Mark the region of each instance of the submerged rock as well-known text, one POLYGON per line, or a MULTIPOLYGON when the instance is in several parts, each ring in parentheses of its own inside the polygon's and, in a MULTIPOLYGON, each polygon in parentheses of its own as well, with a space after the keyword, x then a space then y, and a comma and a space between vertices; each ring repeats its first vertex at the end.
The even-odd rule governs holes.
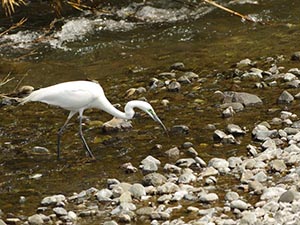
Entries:
POLYGON ((122 131, 123 130, 131 129, 132 127, 131 121, 118 118, 115 118, 115 117, 109 121, 104 123, 102 126, 103 131, 108 132, 122 131))

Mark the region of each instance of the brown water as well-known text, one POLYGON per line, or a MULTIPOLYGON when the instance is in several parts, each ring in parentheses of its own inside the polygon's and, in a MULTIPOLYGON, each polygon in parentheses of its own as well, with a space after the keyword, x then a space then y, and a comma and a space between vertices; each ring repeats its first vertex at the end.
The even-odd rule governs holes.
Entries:
MULTIPOLYGON (((283 55, 286 59, 278 64, 287 68, 300 67, 298 62, 293 62, 289 60, 292 53, 298 49, 300 32, 299 15, 300 5, 297 0, 283 2, 279 0, 270 1, 264 0, 257 5, 245 4, 230 7, 246 14, 257 14, 258 18, 270 21, 268 25, 242 23, 238 18, 216 9, 196 20, 191 19, 172 23, 146 24, 126 32, 106 32, 88 35, 84 40, 68 43, 69 51, 41 46, 36 47, 37 54, 17 60, 13 59, 33 50, 5 50, 0 61, 0 73, 1 79, 10 73, 13 80, 0 89, 3 93, 12 91, 23 78, 21 85, 31 85, 38 88, 66 81, 90 78, 98 80, 112 103, 119 103, 123 105, 130 99, 145 97, 151 102, 157 113, 168 128, 181 123, 190 127, 189 135, 172 135, 168 138, 154 121, 142 114, 133 120, 133 130, 104 135, 99 127, 84 126, 84 134, 98 161, 90 163, 85 155, 80 139, 77 134, 78 125, 75 119, 64 135, 62 141, 62 161, 56 161, 56 133, 67 117, 67 111, 37 103, 30 103, 23 106, 5 106, 0 109, 0 166, 0 208, 6 213, 11 212, 17 215, 31 215, 45 196, 61 193, 68 195, 90 187, 103 188, 107 178, 117 178, 125 182, 140 182, 142 173, 126 174, 118 167, 127 161, 138 167, 140 161, 150 154, 160 159, 163 163, 169 161, 164 157, 163 152, 174 146, 179 146, 186 141, 191 141, 202 158, 207 161, 213 157, 227 157, 246 154, 245 146, 252 141, 249 133, 243 140, 241 145, 216 147, 212 139, 212 131, 205 130, 206 124, 213 123, 221 130, 229 123, 235 123, 252 130, 254 122, 278 116, 278 112, 268 114, 268 108, 284 108, 276 104, 276 99, 284 88, 280 86, 270 89, 253 89, 254 82, 241 82, 238 90, 258 94, 264 101, 264 107, 247 109, 231 119, 221 119, 220 111, 215 105, 219 103, 211 94, 217 90, 231 90, 234 85, 232 79, 218 78, 218 73, 229 70, 231 65, 245 58, 259 60, 264 57, 283 55), (185 85, 179 93, 162 91, 158 93, 151 92, 124 98, 125 91, 132 87, 147 87, 151 78, 162 72, 169 71, 170 65, 176 62, 183 62, 189 71, 193 71, 208 80, 202 84, 196 83, 185 85), (49 149, 50 155, 33 154, 31 149, 35 146, 42 146, 49 149), (170 107, 165 107, 160 104, 161 99, 169 99, 170 107), (20 196, 25 196, 27 200, 23 205, 18 203, 20 196), (35 174, 43 174, 38 180, 28 178, 35 174), (159 151, 152 148, 157 144, 162 144, 163 149, 159 151), (204 100, 202 104, 195 103, 196 99, 204 100), (191 91, 199 86, 201 90, 191 91)), ((96 110, 86 110, 85 115, 92 121, 108 121, 112 116, 96 110)), ((289 107, 295 111, 300 108, 295 103, 289 107)), ((258 64, 259 69, 271 66, 258 64)), ((220 184, 227 182, 225 178, 220 184)))

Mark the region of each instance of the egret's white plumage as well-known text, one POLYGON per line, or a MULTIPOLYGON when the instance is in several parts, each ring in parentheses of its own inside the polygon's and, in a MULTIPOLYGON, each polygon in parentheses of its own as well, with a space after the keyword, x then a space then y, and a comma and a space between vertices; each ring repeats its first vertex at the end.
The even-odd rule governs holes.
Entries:
POLYGON ((84 110, 90 108, 95 108, 100 109, 118 118, 127 119, 132 119, 135 113, 133 108, 138 108, 142 110, 148 114, 151 118, 160 123, 166 131, 166 128, 157 116, 155 112, 150 104, 144 101, 133 100, 128 102, 124 108, 125 112, 122 112, 113 106, 106 97, 102 88, 98 83, 87 81, 72 81, 54 85, 34 91, 28 96, 22 99, 21 104, 24 104, 31 101, 36 101, 41 102, 52 105, 58 106, 65 109, 70 111, 69 115, 65 123, 61 128, 58 133, 58 140, 57 147, 58 159, 60 156, 60 142, 61 136, 67 124, 74 114, 79 113, 79 118, 80 120, 79 125, 79 130, 80 136, 86 149, 90 156, 94 158, 94 157, 87 144, 83 136, 82 131, 82 118, 84 110))

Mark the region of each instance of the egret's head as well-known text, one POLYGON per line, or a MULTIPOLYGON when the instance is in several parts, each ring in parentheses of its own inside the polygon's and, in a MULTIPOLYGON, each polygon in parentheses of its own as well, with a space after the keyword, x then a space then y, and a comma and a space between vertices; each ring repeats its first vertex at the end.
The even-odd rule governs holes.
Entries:
POLYGON ((155 121, 159 123, 160 123, 160 124, 167 133, 167 130, 165 126, 156 114, 153 108, 148 102, 142 101, 132 101, 135 103, 135 107, 138 107, 139 108, 146 113, 155 121))

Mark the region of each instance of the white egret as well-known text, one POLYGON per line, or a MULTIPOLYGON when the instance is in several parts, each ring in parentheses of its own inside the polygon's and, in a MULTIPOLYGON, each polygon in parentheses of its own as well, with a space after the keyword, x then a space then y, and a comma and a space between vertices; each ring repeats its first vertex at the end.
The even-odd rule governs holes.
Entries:
POLYGON ((34 91, 28 96, 21 100, 21 104, 24 104, 28 102, 35 101, 46 103, 50 105, 55 105, 70 111, 70 112, 63 126, 58 130, 57 145, 57 157, 60 158, 60 147, 61 137, 70 119, 78 112, 79 114, 79 134, 86 150, 91 158, 94 158, 93 154, 90 149, 82 133, 82 119, 84 110, 90 108, 95 108, 100 109, 110 114, 115 117, 125 119, 132 119, 135 113, 134 108, 138 108, 145 112, 154 120, 160 123, 164 130, 168 131, 159 118, 150 104, 144 101, 134 100, 128 102, 124 108, 125 112, 120 111, 112 105, 106 97, 102 88, 98 83, 87 81, 72 81, 58 84, 34 91))

